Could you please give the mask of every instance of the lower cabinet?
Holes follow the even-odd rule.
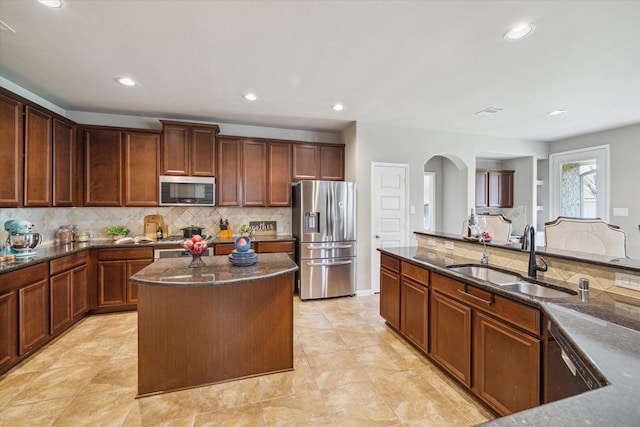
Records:
[[[380,263],[381,267],[380,272],[380,315],[392,326],[398,330],[400,327],[400,260],[381,253]]]
[[[50,333],[54,334],[70,325],[73,321],[78,319],[86,313],[88,308],[87,295],[87,265],[88,257],[87,252],[81,252],[50,261],[50,276],[49,280],[50,288]]]
[[[17,357],[17,299],[17,291],[11,291],[0,295],[0,369],[11,364]]]
[[[18,303],[19,349],[19,354],[22,355],[35,348],[49,336],[49,285],[46,277],[42,277],[40,280],[27,286],[21,288],[18,292]]]
[[[403,335],[421,349],[427,353],[428,321],[429,300],[428,295],[429,271],[425,269],[403,261],[401,265],[400,311],[401,315],[400,330]]]
[[[256,253],[285,253],[293,260],[295,260],[295,244],[292,242],[252,242],[250,248],[255,250]],[[235,244],[231,242],[229,243],[216,243],[214,247],[214,255],[224,255],[231,254],[235,248]]]
[[[50,333],[54,333],[71,323],[73,319],[72,310],[72,276],[71,272],[66,272],[50,277]]]
[[[126,249],[103,249],[98,252],[98,261],[97,265],[98,275],[98,308],[129,308],[134,309],[137,302],[137,286],[129,283],[129,277],[153,262],[153,248],[128,248]]]

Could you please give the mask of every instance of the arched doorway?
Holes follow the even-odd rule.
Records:
[[[425,182],[433,180],[432,191],[425,191],[425,198],[430,193],[429,200],[424,203],[430,205],[424,209],[432,216],[429,220],[433,225],[433,231],[456,234],[460,234],[463,221],[467,218],[468,168],[460,158],[454,155],[442,154],[431,157],[424,165],[425,178]]]

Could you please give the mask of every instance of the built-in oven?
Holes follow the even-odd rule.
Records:
[[[559,329],[553,322],[549,321],[548,326],[549,331],[544,384],[544,402],[549,403],[607,385],[606,380],[593,368],[583,361]]]

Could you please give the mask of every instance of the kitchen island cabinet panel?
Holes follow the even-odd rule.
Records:
[[[416,266],[403,261],[401,264],[401,291],[400,314],[401,318],[400,329],[403,335],[426,353],[428,349],[428,308],[429,298],[428,294],[429,274],[428,270]]]
[[[540,405],[540,386],[541,370],[540,366],[541,340],[524,333],[492,318],[478,311],[474,317],[474,392],[481,398],[503,415],[534,407]]]
[[[10,365],[17,357],[17,311],[17,291],[12,291],[7,293],[0,295],[0,370],[6,366]]]
[[[159,189],[158,178],[160,170],[160,135],[152,133],[142,133],[126,132],[124,136],[124,184],[125,206],[159,206]]]
[[[76,126],[54,118],[53,123],[53,165],[52,169],[53,177],[53,207],[63,207],[78,206],[76,195],[77,188],[76,143]]]
[[[380,286],[380,315],[392,326],[397,329],[400,329],[400,296],[401,292],[400,275],[400,264],[398,260],[381,253]]]
[[[16,208],[22,206],[23,194],[23,153],[24,149],[23,138],[23,104],[16,100],[0,93],[0,129],[3,129],[0,133],[0,174],[0,207],[11,207]]]
[[[52,116],[32,107],[25,106],[25,138],[24,181],[24,206],[29,207],[48,207],[52,205]]]
[[[241,142],[238,138],[220,137],[218,142],[217,165],[218,174],[217,185],[217,195],[216,206],[241,206],[242,178],[242,163],[241,150],[242,146]]]
[[[120,130],[106,129],[85,129],[84,133],[85,175],[84,202],[86,206],[122,206],[123,201],[122,192],[122,183],[123,153],[122,144],[123,134]]]
[[[267,143],[258,141],[244,140],[242,143],[242,189],[242,205],[248,207],[262,207],[267,206]]]

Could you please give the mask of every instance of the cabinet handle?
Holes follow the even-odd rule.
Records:
[[[491,299],[488,301],[482,298],[476,296],[467,292],[467,285],[465,283],[464,287],[464,290],[458,289],[457,288],[457,292],[471,298],[488,305],[492,305],[495,301],[494,300],[494,295],[493,293],[489,294],[491,295]]]

